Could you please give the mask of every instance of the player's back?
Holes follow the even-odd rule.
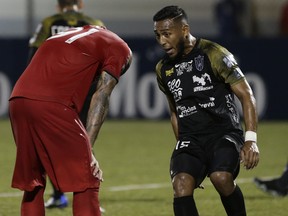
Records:
[[[51,17],[46,21],[48,26],[50,25],[50,35],[54,35],[57,33],[67,30],[72,27],[77,27],[87,25],[89,24],[94,25],[101,25],[102,23],[101,21],[92,19],[92,18],[82,13],[75,11],[67,11],[69,12],[61,13],[57,14]]]
[[[23,97],[40,100],[58,102],[67,105],[74,104],[80,111],[81,105],[84,100],[92,81],[103,71],[106,71],[117,79],[120,77],[122,68],[131,52],[127,44],[119,37],[111,31],[95,26],[87,26],[74,28],[53,36],[46,40],[36,53],[33,59],[17,82],[13,90],[11,97]]]
[[[38,26],[36,31],[32,38],[30,39],[29,44],[30,47],[37,47],[37,48],[48,38],[53,35],[57,34],[57,33],[65,31],[72,27],[78,27],[86,25],[95,25],[102,26],[104,25],[102,21],[100,20],[96,20],[88,16],[83,13],[76,11],[68,11],[66,12],[58,13],[54,15],[48,17],[43,20],[39,26]]]

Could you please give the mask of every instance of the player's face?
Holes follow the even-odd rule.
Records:
[[[179,22],[175,22],[171,19],[167,19],[162,21],[158,21],[154,23],[154,31],[156,38],[157,42],[159,43],[170,58],[173,59],[183,54],[185,45],[183,25]]]

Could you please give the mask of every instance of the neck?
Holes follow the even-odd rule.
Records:
[[[79,9],[77,5],[72,5],[74,6],[67,6],[62,9],[62,12],[73,11],[79,11]]]
[[[196,38],[190,34],[189,33],[187,40],[186,38],[186,43],[185,50],[184,54],[188,54],[194,47],[196,43]]]

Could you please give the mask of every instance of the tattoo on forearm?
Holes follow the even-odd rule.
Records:
[[[88,113],[87,124],[87,131],[90,138],[91,143],[92,147],[97,137],[101,127],[107,115],[109,106],[109,101],[110,95],[113,89],[116,84],[116,80],[112,77],[106,73],[99,78],[96,89],[96,91],[93,96],[90,104],[90,108]]]

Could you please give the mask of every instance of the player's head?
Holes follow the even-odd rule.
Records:
[[[78,5],[79,0],[58,0],[58,3],[61,8],[63,8],[69,6]]]
[[[166,52],[170,58],[175,58],[178,56],[183,54],[185,46],[185,42],[188,38],[190,34],[189,29],[188,20],[186,12],[181,8],[177,6],[168,6],[163,8],[155,14],[153,18],[154,24],[154,32],[156,36],[157,41],[163,48]]]
[[[83,0],[58,0],[58,5],[57,5],[59,12],[61,12],[65,11],[65,9],[78,11],[78,10],[83,8]]]

